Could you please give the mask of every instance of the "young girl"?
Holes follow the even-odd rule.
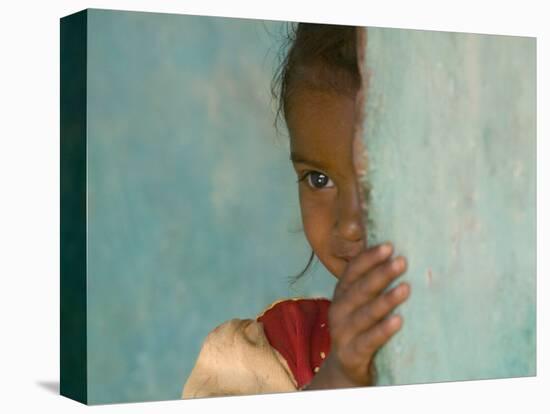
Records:
[[[386,292],[388,285],[405,271],[406,263],[403,257],[392,258],[392,245],[388,243],[367,248],[361,209],[362,198],[357,180],[353,151],[355,130],[363,109],[356,104],[361,84],[357,55],[357,29],[353,27],[309,24],[298,24],[293,40],[278,76],[279,108],[284,117],[290,136],[290,157],[298,178],[300,204],[304,231],[315,255],[338,280],[332,299],[291,299],[277,301],[269,306],[254,319],[233,319],[217,327],[206,338],[195,365],[183,389],[183,398],[211,396],[252,394],[374,385],[375,377],[373,361],[375,353],[401,328],[401,317],[389,314],[410,295],[410,286],[404,282]]]

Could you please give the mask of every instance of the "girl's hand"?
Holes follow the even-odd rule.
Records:
[[[402,324],[401,316],[395,315],[387,317],[389,313],[406,300],[410,292],[410,286],[404,282],[387,292],[383,292],[386,287],[406,270],[406,260],[401,256],[391,259],[393,248],[389,243],[370,248],[359,254],[351,260],[335,288],[333,299],[329,311],[328,319],[331,338],[331,352],[309,385],[304,389],[322,389],[374,385],[374,370],[373,361],[375,353],[399,330]]]

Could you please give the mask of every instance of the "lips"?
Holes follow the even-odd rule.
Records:
[[[356,255],[360,253],[361,250],[359,249],[353,249],[355,250],[350,250],[345,252],[334,254],[339,258],[348,261],[348,262],[353,259]]]
[[[337,256],[340,258],[348,262],[354,257],[352,256]]]

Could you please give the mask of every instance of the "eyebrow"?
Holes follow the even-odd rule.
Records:
[[[322,170],[324,169],[323,163],[315,160],[309,159],[296,152],[291,152],[289,157],[292,162],[295,163],[299,163],[308,164]]]

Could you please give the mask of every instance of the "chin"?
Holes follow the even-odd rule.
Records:
[[[340,279],[344,273],[345,270],[347,265],[348,261],[338,258],[334,258],[328,263],[326,262],[321,260],[321,261],[325,267],[335,278]]]

